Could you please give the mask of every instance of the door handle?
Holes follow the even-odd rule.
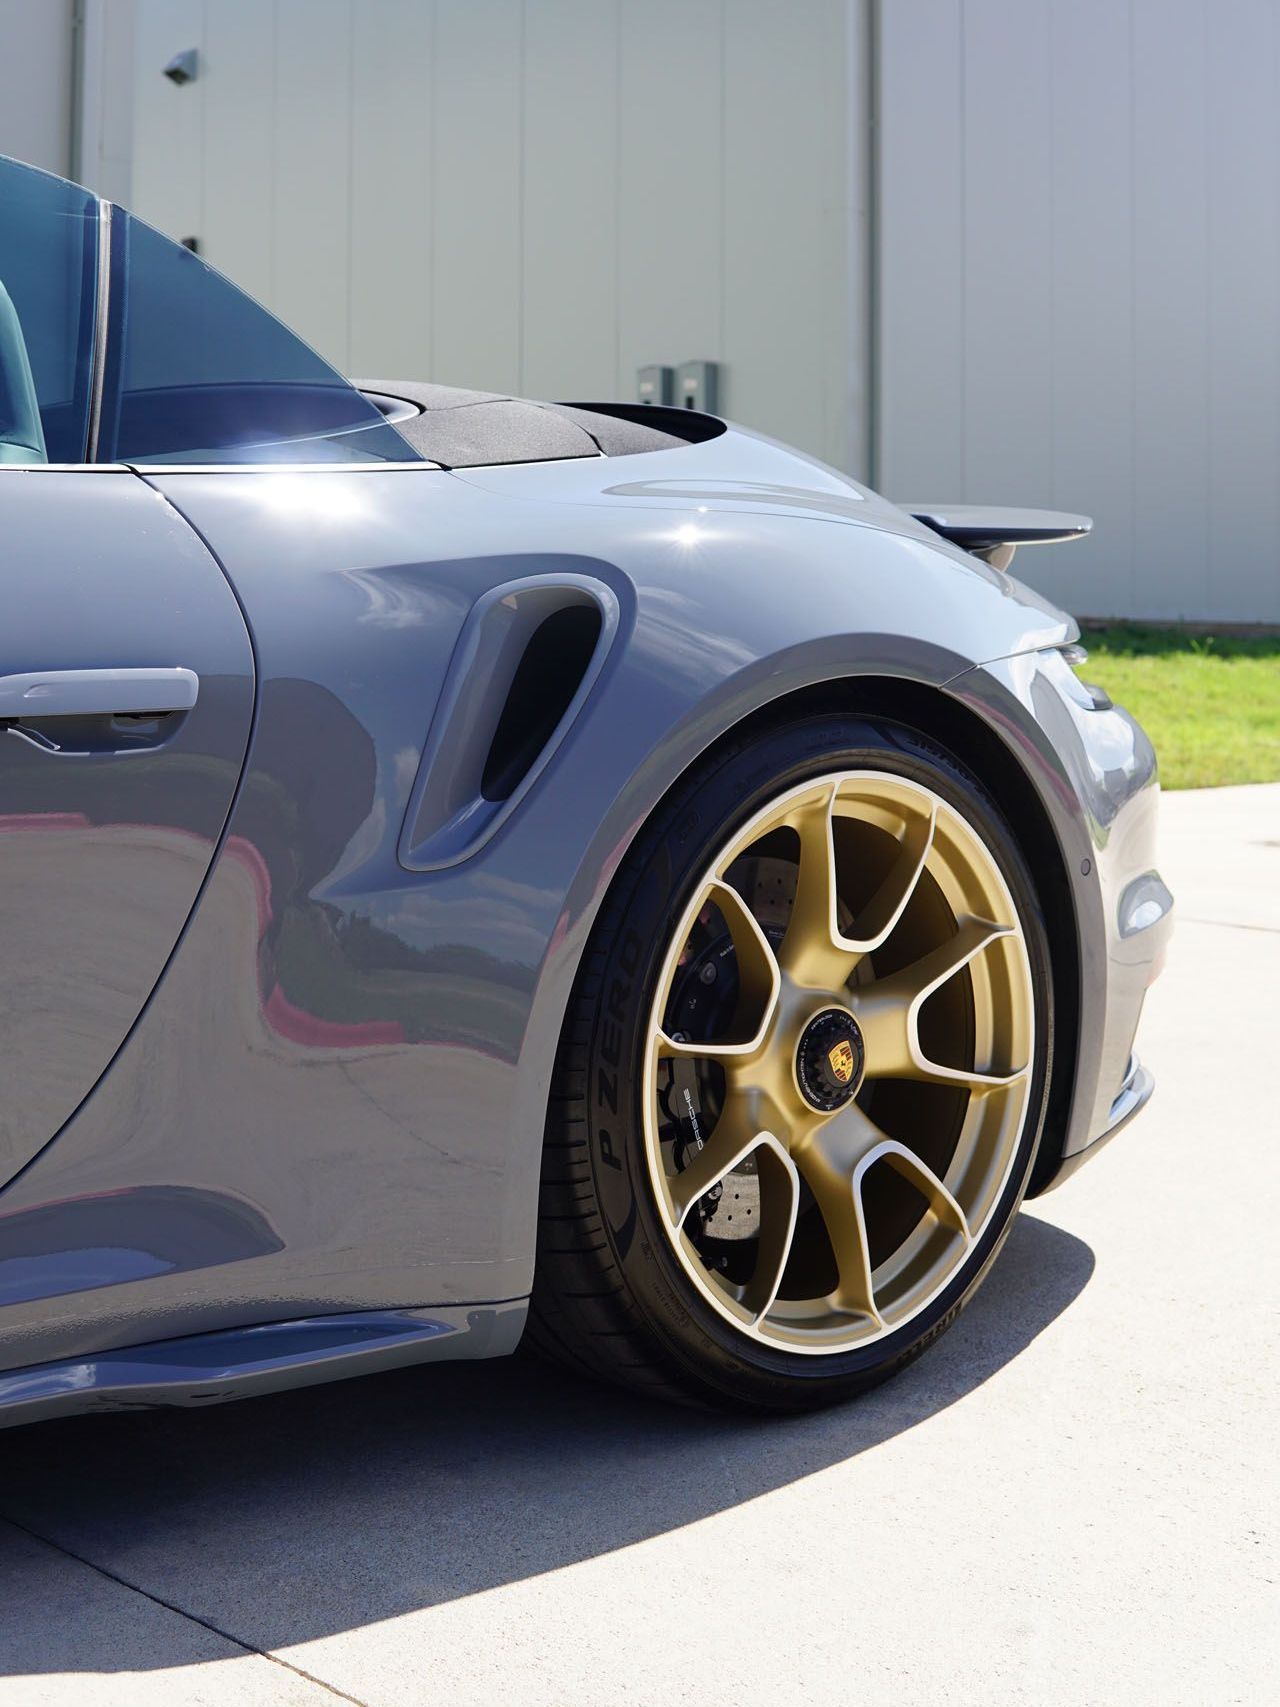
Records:
[[[198,700],[199,676],[187,668],[114,668],[33,672],[0,676],[0,720],[41,720],[58,717],[110,717],[120,715],[165,715],[192,710]]]

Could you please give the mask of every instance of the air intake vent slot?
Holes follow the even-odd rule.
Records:
[[[607,587],[586,577],[531,578],[494,588],[475,605],[460,635],[431,728],[400,840],[399,861],[409,869],[432,869],[457,862],[477,850],[528,791],[570,729],[604,661],[619,620],[618,601]]]
[[[553,734],[583,680],[601,635],[602,614],[594,603],[567,606],[546,617],[534,632],[523,653],[510,686],[486,760],[481,781],[481,793],[487,801],[507,801]]]

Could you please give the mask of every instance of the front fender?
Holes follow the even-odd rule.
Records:
[[[262,689],[245,778],[200,904],[156,994],[113,1066],[109,1080],[6,1196],[13,1211],[105,1193],[194,1189],[245,1205],[271,1227],[275,1249],[247,1261],[232,1249],[203,1265],[89,1292],[60,1293],[58,1251],[44,1253],[28,1301],[7,1315],[13,1362],[71,1357],[126,1336],[147,1339],[310,1313],[519,1297],[531,1284],[539,1164],[548,1085],[572,981],[608,883],[649,812],[700,753],[747,717],[795,692],[857,676],[887,677],[940,689],[986,659],[1056,643],[1073,632],[1068,618],[835,474],[747,435],[731,434],[679,451],[457,475],[431,469],[154,473],[153,482],[211,545],[236,589],[252,630]],[[419,761],[468,612],[495,587],[533,575],[596,577],[615,592],[621,614],[607,660],[567,734],[523,800],[474,853],[440,870],[407,870],[397,855]]]

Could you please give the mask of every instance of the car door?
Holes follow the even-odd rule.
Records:
[[[10,1179],[48,1142],[91,1092],[148,1000],[200,894],[233,800],[249,740],[254,698],[252,649],[235,595],[199,537],[159,494],[129,469],[91,464],[105,328],[99,258],[106,253],[104,214],[95,197],[47,174],[0,160],[0,966],[0,1032],[5,1050],[0,1095],[0,1182]]]

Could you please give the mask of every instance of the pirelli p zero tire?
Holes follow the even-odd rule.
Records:
[[[584,959],[563,1031],[546,1133],[530,1342],[582,1370],[682,1401],[775,1412],[828,1404],[867,1389],[910,1362],[951,1324],[999,1252],[1032,1169],[1047,1102],[1053,1015],[1048,945],[1034,883],[1009,826],[978,780],[936,743],[899,724],[839,713],[758,731],[715,750],[656,811],[615,877]]]

